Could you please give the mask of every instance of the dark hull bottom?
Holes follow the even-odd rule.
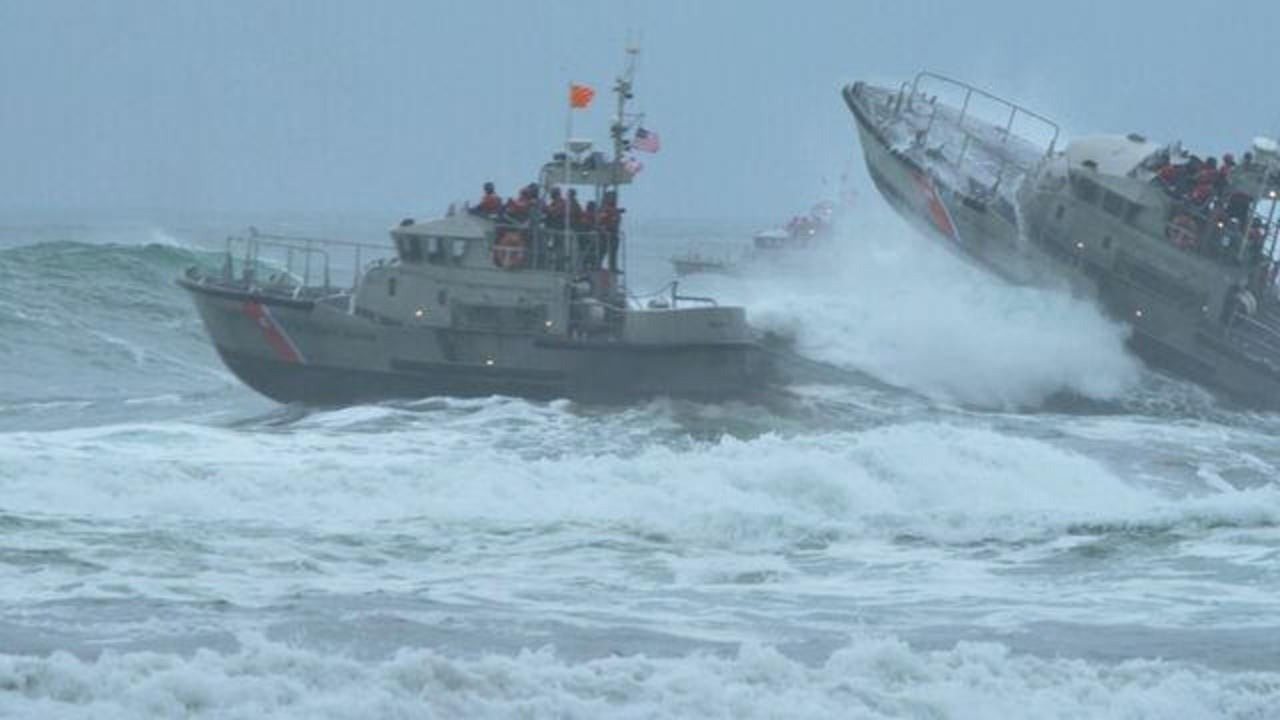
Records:
[[[748,397],[765,384],[744,381],[740,383],[640,383],[622,373],[612,377],[598,375],[587,382],[571,383],[566,374],[542,374],[535,378],[502,375],[501,371],[467,368],[444,370],[437,366],[429,372],[384,372],[288,363],[245,354],[218,347],[218,351],[226,366],[243,382],[256,391],[278,402],[326,406],[335,406],[392,399],[418,398],[435,396],[482,397],[501,395],[537,400],[549,400],[563,398],[602,403],[630,401],[660,396],[670,396],[701,400],[719,400]]]

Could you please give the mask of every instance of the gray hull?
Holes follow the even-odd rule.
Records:
[[[223,362],[242,382],[276,401],[312,404],[343,404],[393,398],[506,395],[536,399],[569,398],[603,402],[661,396],[713,399],[747,396],[764,387],[774,374],[770,356],[752,343],[627,344],[613,341],[570,340],[533,334],[517,335],[411,327],[349,313],[344,303],[285,299],[213,287],[183,279],[178,283],[190,291],[205,326]]]

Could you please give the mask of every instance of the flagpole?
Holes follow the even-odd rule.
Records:
[[[572,134],[573,118],[573,83],[571,80],[568,87],[568,100],[566,122],[565,145],[566,152],[568,149],[568,142],[571,138]]]
[[[566,133],[564,148],[564,177],[562,183],[562,199],[564,218],[564,242],[567,250],[572,250],[567,247],[569,243],[570,222],[570,207],[568,203],[568,183],[570,171],[570,142],[572,138],[572,124],[574,108],[573,95],[573,83],[571,79],[569,87]]]

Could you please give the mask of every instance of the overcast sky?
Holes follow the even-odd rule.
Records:
[[[245,0],[153,1],[0,0],[0,211],[47,209],[385,212],[390,216],[436,212],[453,199],[475,196],[482,181],[493,178],[502,192],[527,181],[564,132],[566,83],[574,79],[602,90],[594,108],[577,115],[578,134],[605,140],[608,115],[604,92],[621,65],[627,32],[643,34],[637,101],[664,142],[626,201],[648,217],[779,217],[807,207],[853,160],[862,193],[868,193],[852,123],[838,92],[857,78],[896,83],[924,67],[971,79],[1058,118],[1071,133],[1140,131],[1155,139],[1180,139],[1209,153],[1241,148],[1255,135],[1280,131],[1280,2],[911,2],[499,1],[366,0],[362,2]]]

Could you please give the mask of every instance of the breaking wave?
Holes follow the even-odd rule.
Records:
[[[215,261],[215,255],[191,250],[175,242],[123,245],[58,241],[0,249],[0,361],[6,364],[5,376],[15,380],[0,389],[0,401],[98,398],[123,394],[162,394],[184,386],[199,390],[225,382],[226,374],[221,371],[189,303],[173,282],[184,266]]]
[[[1264,718],[1280,703],[1280,674],[1260,672],[1226,673],[1178,662],[1135,660],[1112,665],[1064,658],[1046,659],[1014,654],[1000,644],[962,642],[946,650],[920,651],[893,637],[857,636],[824,659],[803,663],[768,645],[745,643],[727,654],[693,653],[682,657],[612,656],[573,661],[551,649],[455,658],[430,649],[403,649],[387,659],[369,660],[299,648],[255,637],[243,637],[237,650],[223,653],[202,649],[189,656],[148,652],[106,652],[89,661],[61,651],[43,659],[0,655],[0,713],[15,717],[99,718],[208,717],[357,718],[386,717],[549,717],[862,718],[987,717]]]

